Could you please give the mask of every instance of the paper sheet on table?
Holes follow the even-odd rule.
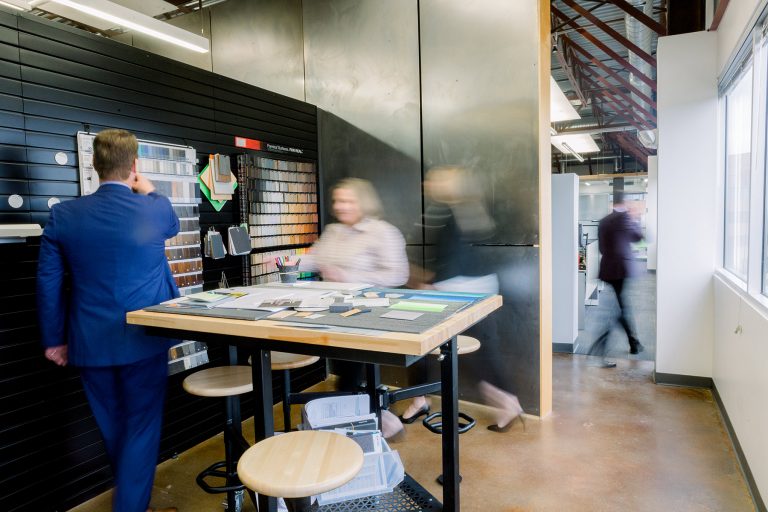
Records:
[[[380,298],[354,298],[352,301],[352,305],[355,307],[361,306],[364,307],[386,307],[390,305],[390,300],[387,298]]]
[[[390,306],[390,309],[411,311],[430,312],[442,312],[447,306],[443,304],[420,302],[400,301]]]

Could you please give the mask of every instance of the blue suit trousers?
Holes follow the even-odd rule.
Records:
[[[116,488],[113,503],[113,512],[145,512],[149,505],[158,456],[167,379],[167,353],[163,353],[128,365],[97,367],[81,367],[81,377],[87,398],[102,435],[112,470]]]

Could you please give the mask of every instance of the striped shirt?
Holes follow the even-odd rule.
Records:
[[[382,220],[367,218],[352,226],[339,223],[328,224],[320,238],[312,247],[308,255],[302,255],[301,269],[306,270],[323,272],[323,268],[333,267],[343,274],[345,282],[358,282],[387,287],[395,287],[403,285],[409,278],[409,267],[405,249],[405,240],[397,228]]]

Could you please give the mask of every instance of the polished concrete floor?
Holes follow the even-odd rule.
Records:
[[[462,403],[462,409],[476,417],[479,425],[461,437],[462,511],[505,512],[540,511],[600,512],[617,511],[733,512],[755,511],[732,447],[710,392],[706,390],[653,385],[651,361],[619,360],[617,369],[600,369],[591,357],[559,354],[554,356],[554,413],[544,420],[529,417],[525,432],[519,422],[505,434],[490,432],[485,427],[493,420],[489,410],[481,406]],[[221,436],[204,443],[159,466],[153,498],[154,507],[176,505],[180,512],[221,511],[221,497],[206,494],[194,484],[194,475],[213,461],[222,459]],[[408,426],[406,439],[393,445],[400,453],[407,472],[439,498],[442,489],[433,480],[440,471],[440,439],[417,422]],[[80,512],[109,511],[108,492],[75,509]],[[252,435],[252,423],[245,422],[247,437]],[[280,414],[276,414],[277,429],[281,428]],[[249,502],[244,510],[255,510]]]

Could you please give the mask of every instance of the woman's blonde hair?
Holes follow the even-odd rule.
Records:
[[[332,193],[338,189],[343,189],[352,191],[358,201],[364,218],[380,218],[382,211],[381,203],[379,197],[371,183],[366,180],[358,178],[344,178],[333,187]]]

